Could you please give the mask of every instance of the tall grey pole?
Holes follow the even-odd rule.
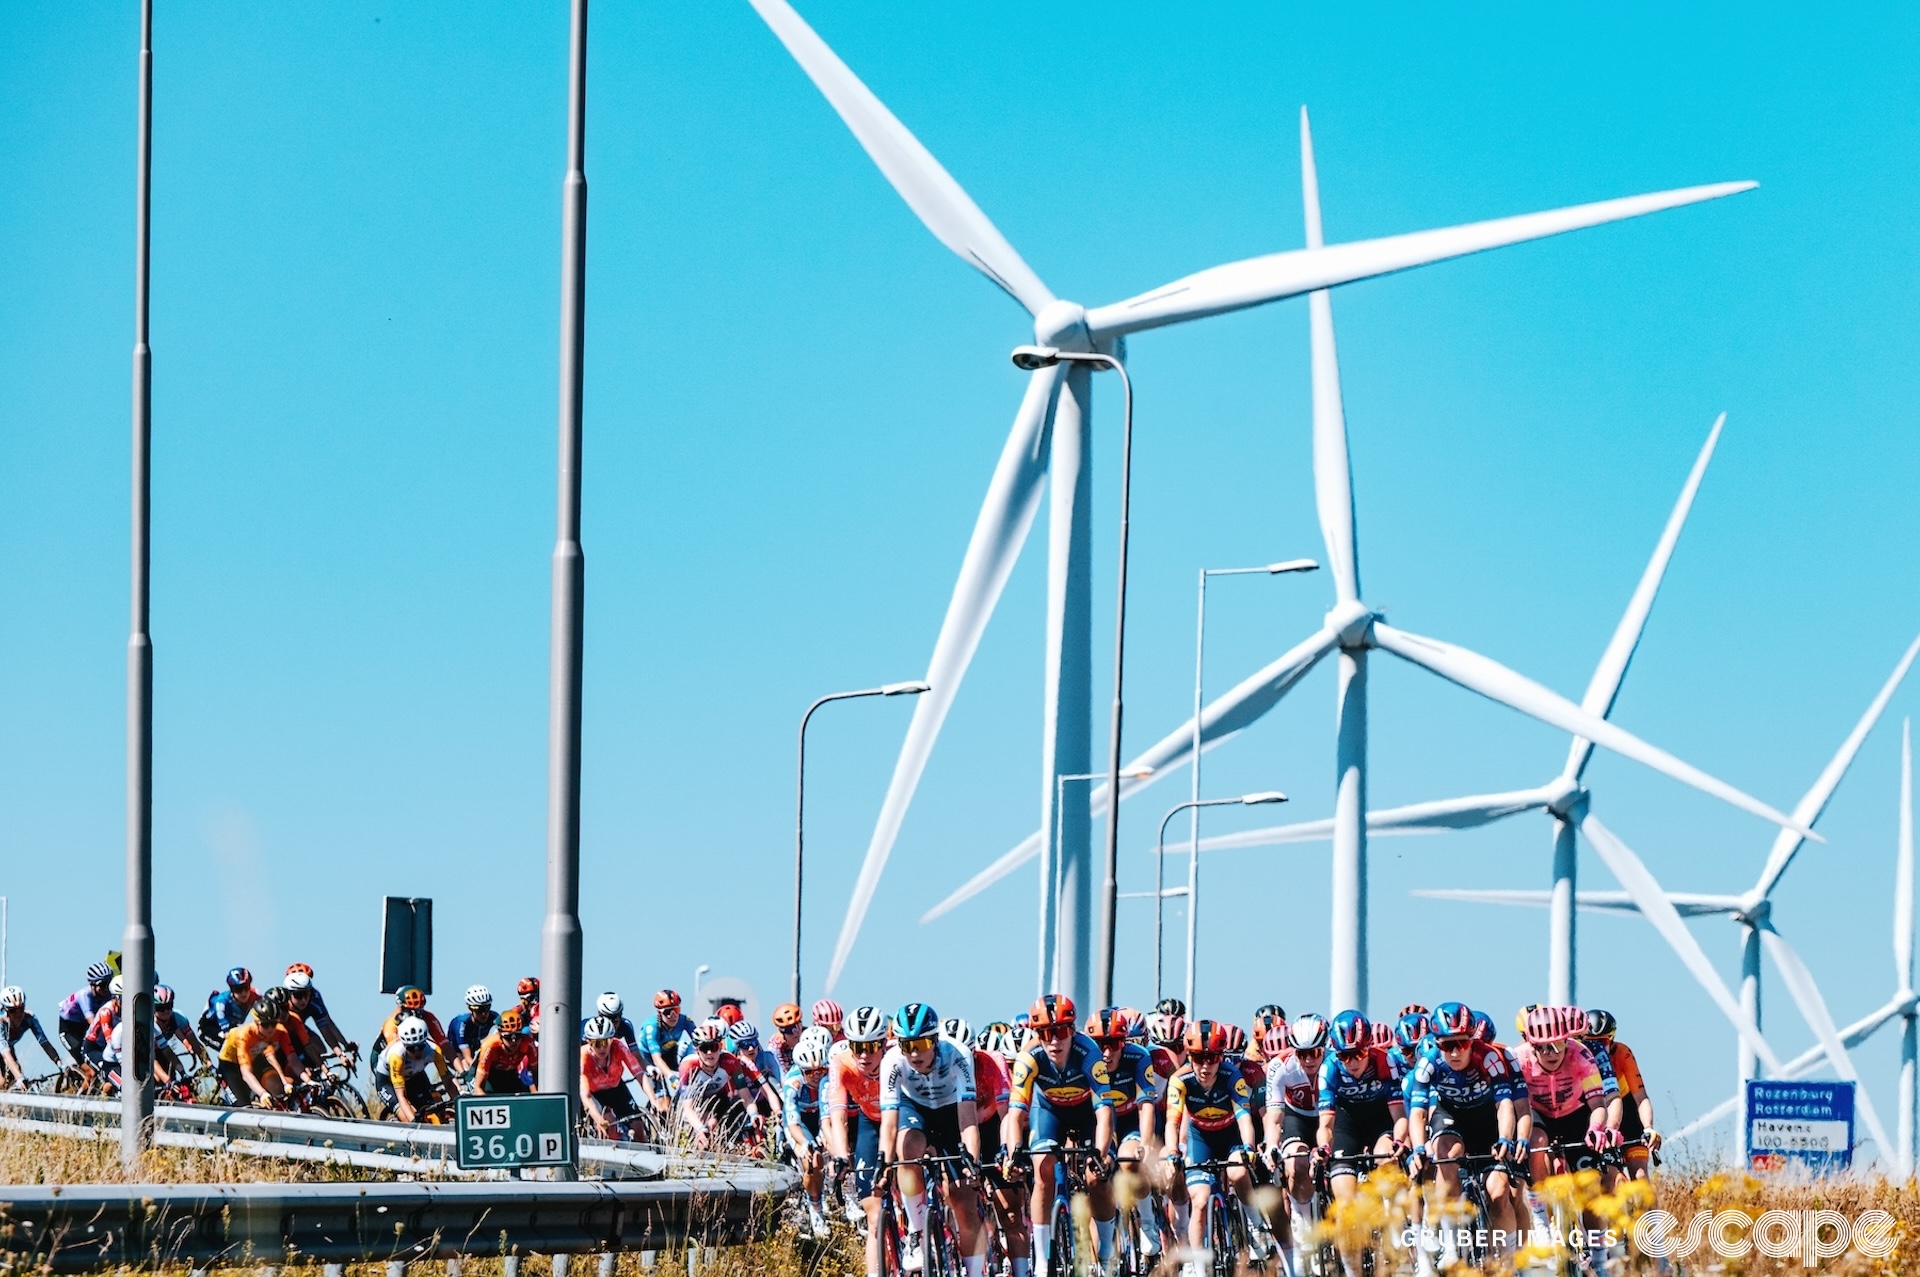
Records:
[[[127,752],[126,923],[122,938],[123,1076],[130,1080],[123,1093],[121,1149],[123,1164],[130,1173],[137,1169],[150,1140],[154,1098],[150,1058],[154,948],[151,912],[152,754],[152,645],[149,631],[151,359],[148,318],[149,303],[152,64],[152,0],[142,0],[139,67],[136,210],[135,340],[132,365],[131,621],[127,655]]]
[[[1762,1024],[1762,1002],[1760,984],[1761,943],[1758,929],[1743,920],[1741,928],[1742,935],[1740,1000],[1742,1008],[1757,1028]],[[1761,1075],[1760,1062],[1745,1036],[1741,1035],[1738,1046],[1739,1092],[1737,1147],[1741,1166],[1748,1165],[1747,1129],[1748,1125],[1747,1082]]]
[[[580,771],[584,580],[584,557],[580,535],[587,188],[584,167],[588,0],[572,0],[569,65],[567,173],[564,177],[558,420],[558,502],[557,539],[552,564],[547,862],[547,906],[542,938],[541,1018],[548,1027],[539,1064],[540,1090],[576,1095],[579,1064],[578,1022],[581,1005],[582,931],[579,918]]]
[[[1117,879],[1120,802],[1119,786],[1122,754],[1123,700],[1126,610],[1130,532],[1130,478],[1134,404],[1130,378],[1121,359],[1099,353],[1061,357],[1105,365],[1120,375],[1124,397],[1113,681],[1108,747],[1107,790],[1108,795],[1099,957],[1096,1003],[1100,1008],[1113,1005],[1118,889]]]
[[[802,982],[802,931],[804,864],[804,797],[806,732],[811,716],[822,706],[835,701],[881,696],[918,695],[930,689],[930,685],[920,680],[890,684],[873,688],[828,694],[813,701],[802,716],[798,732],[794,868],[793,943],[790,1000],[798,1006],[801,1000]]]
[[[1552,862],[1553,877],[1549,901],[1549,980],[1548,999],[1551,1005],[1570,1006],[1577,1002],[1577,875],[1578,859],[1575,827],[1569,817],[1555,815],[1553,820],[1554,846]]]

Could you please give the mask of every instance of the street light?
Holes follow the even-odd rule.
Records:
[[[1042,844],[1042,861],[1039,885],[1039,949],[1037,967],[1037,997],[1042,997],[1055,987],[1054,962],[1060,889],[1060,861],[1059,850],[1062,838],[1064,787],[1067,782],[1088,782],[1105,778],[1105,772],[1056,775],[1056,791],[1050,840]],[[1123,773],[1126,779],[1145,779],[1153,774],[1153,768],[1143,767]]]
[[[1156,847],[1155,929],[1155,1001],[1161,998],[1163,961],[1162,945],[1164,900],[1172,896],[1186,896],[1189,921],[1186,961],[1187,966],[1186,1005],[1194,1008],[1195,932],[1192,922],[1197,902],[1194,892],[1197,884],[1191,875],[1187,887],[1168,890],[1164,885],[1164,842],[1167,825],[1179,811],[1226,805],[1264,805],[1289,801],[1286,794],[1278,791],[1259,791],[1234,798],[1194,799],[1178,804],[1167,812],[1160,824]]]
[[[710,964],[700,964],[694,971],[692,987],[692,1001],[697,1014],[700,1009],[699,998],[702,979],[711,969]],[[700,1019],[706,1019],[703,1014]]]
[[[1133,389],[1123,362],[1114,355],[1098,352],[1065,351],[1055,347],[1022,345],[1010,355],[1015,365],[1029,372],[1062,362],[1081,363],[1118,372],[1123,388],[1124,404],[1112,703],[1107,770],[1108,800],[1101,927],[1096,1005],[1112,1005],[1118,889],[1118,853],[1119,789],[1122,737],[1125,618],[1128,570],[1131,446],[1133,425]]]
[[[1188,963],[1185,994],[1188,1006],[1193,1006],[1195,981],[1193,959],[1197,944],[1196,902],[1199,837],[1199,808],[1204,805],[1200,800],[1202,748],[1203,670],[1207,580],[1212,576],[1281,575],[1316,571],[1320,565],[1312,559],[1301,558],[1280,561],[1261,566],[1220,569],[1203,569],[1198,573],[1196,644],[1191,743],[1190,838],[1186,894],[1188,905]],[[1156,901],[1156,929],[1162,905]]]
[[[798,1005],[801,997],[801,959],[804,844],[803,837],[805,744],[807,724],[816,710],[833,701],[872,697],[890,697],[900,695],[917,695],[930,691],[930,685],[922,680],[892,683],[873,688],[829,694],[816,699],[803,714],[798,733],[798,750],[794,875],[793,956],[791,979],[791,1001]]]

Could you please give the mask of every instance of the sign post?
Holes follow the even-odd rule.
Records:
[[[1849,1169],[1855,1137],[1854,1116],[1855,1083],[1848,1081],[1788,1081],[1757,1079],[1746,1082],[1746,1146],[1752,1171],[1779,1171],[1795,1165],[1820,1174]]]
[[[564,1094],[541,1093],[537,1094],[460,1097],[456,1107],[457,1164],[462,1170],[576,1167],[576,1149],[572,1119],[572,1097]]]

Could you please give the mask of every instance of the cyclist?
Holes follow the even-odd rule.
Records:
[[[1263,1122],[1266,1157],[1285,1181],[1289,1207],[1289,1234],[1295,1245],[1292,1255],[1294,1272],[1302,1272],[1299,1242],[1310,1234],[1312,1221],[1312,1182],[1310,1152],[1318,1143],[1318,1077],[1329,1035],[1327,1020],[1316,1014],[1304,1014],[1283,1029],[1270,1029],[1263,1046],[1267,1059],[1268,1084]]]
[[[540,1010],[540,982],[537,976],[527,976],[517,981],[516,996],[523,1015],[524,1031],[536,1041],[539,1036]]]
[[[1227,1183],[1255,1222],[1262,1218],[1252,1199],[1251,1153],[1257,1142],[1249,1103],[1250,1089],[1226,1050],[1231,1041],[1224,1025],[1201,1018],[1188,1024],[1184,1041],[1189,1066],[1168,1083],[1168,1137],[1165,1156],[1170,1163],[1184,1161],[1188,1208],[1188,1243],[1197,1250],[1207,1247],[1208,1203],[1215,1186],[1214,1172],[1202,1164],[1223,1161],[1234,1163],[1227,1171]],[[1198,1277],[1199,1264],[1191,1260],[1186,1270],[1190,1277]],[[1212,1247],[1225,1246],[1227,1238],[1212,1238]]]
[[[753,1101],[771,1086],[753,1065],[726,1051],[724,1025],[716,1018],[697,1025],[691,1036],[692,1049],[680,1063],[678,1087],[681,1114],[702,1148],[714,1149],[725,1139],[742,1137],[760,1121]]]
[[[95,962],[88,967],[85,974],[85,986],[65,998],[58,1009],[57,1030],[74,1064],[84,1067],[88,1064],[83,1045],[86,1034],[94,1017],[110,997],[110,986],[114,973],[106,962]]]
[[[538,1045],[527,1031],[523,1013],[517,1004],[496,1017],[494,1030],[485,1038],[475,1059],[474,1080],[477,1094],[524,1094],[532,1091],[538,1065]]]
[[[904,1205],[907,1228],[902,1265],[911,1270],[923,1267],[927,1209],[925,1172],[915,1163],[924,1156],[961,1157],[977,1167],[981,1150],[971,1051],[941,1037],[938,1014],[927,1004],[911,1001],[896,1010],[890,1024],[894,1043],[882,1057],[880,1072],[881,1150],[899,1163],[896,1185]],[[982,1277],[985,1259],[975,1192],[971,1184],[952,1176],[943,1184],[966,1277]]]
[[[1608,1126],[1605,1093],[1594,1059],[1583,1044],[1571,1038],[1586,1025],[1584,1014],[1577,1008],[1537,1006],[1528,1011],[1524,1040],[1514,1053],[1522,1077],[1526,1080],[1531,1114],[1532,1171],[1536,1183],[1550,1174],[1551,1153],[1583,1144],[1596,1152],[1618,1145],[1619,1129]],[[1603,1170],[1603,1185],[1611,1192],[1611,1174]]]
[[[745,1062],[752,1064],[769,1085],[758,1097],[756,1106],[763,1118],[777,1118],[780,1113],[780,1100],[778,1081],[785,1073],[776,1054],[761,1044],[757,1028],[749,1021],[743,1019],[728,1026],[725,1032],[726,1049]]]
[[[1166,1081],[1155,1070],[1150,1050],[1130,1040],[1131,1020],[1124,1009],[1112,1008],[1089,1017],[1084,1031],[1099,1049],[1107,1075],[1106,1093],[1118,1142],[1117,1156],[1134,1163],[1141,1175],[1155,1188],[1165,1191],[1153,1164],[1161,1145],[1156,1120],[1156,1104],[1161,1102]],[[1139,1211],[1143,1248],[1148,1258],[1162,1250],[1157,1214],[1148,1204]]]
[[[972,1039],[982,1161],[1004,1162],[1008,1146],[1005,1139],[1011,1088],[1009,1062],[1018,1053],[1014,1029],[1010,1021],[992,1021]],[[995,1171],[987,1179],[1002,1251],[1009,1260],[1011,1277],[1031,1277],[1031,1248],[1027,1228],[1027,1189],[1022,1179]],[[960,1033],[970,1027],[965,1021],[956,1017],[943,1022],[943,1034],[958,1043]]]
[[[309,1073],[316,1072],[323,1066],[326,1044],[322,1037],[332,1023],[321,1011],[315,1010],[314,993],[310,974],[298,970],[297,966],[284,977],[281,987],[287,996],[287,1010],[281,1021]],[[311,1016],[317,1021],[311,1029],[306,1023]],[[333,1036],[340,1036],[336,1027]]]
[[[794,1051],[804,1027],[801,1010],[796,1003],[788,1002],[774,1007],[771,1016],[772,1033],[770,1046],[779,1061],[782,1073],[792,1065]]]
[[[1318,1077],[1317,1157],[1328,1167],[1331,1194],[1339,1202],[1351,1200],[1356,1191],[1356,1177],[1364,1164],[1368,1167],[1395,1154],[1394,1131],[1405,1119],[1405,1107],[1386,1051],[1371,1044],[1371,1025],[1362,1012],[1347,1009],[1334,1018],[1329,1033],[1331,1051],[1322,1061]]]
[[[1028,1015],[1028,1030],[1037,1039],[1015,1057],[1012,1071],[1009,1115],[1005,1127],[1008,1156],[1025,1144],[1032,1155],[1034,1178],[1030,1214],[1035,1277],[1049,1277],[1057,1167],[1062,1150],[1070,1145],[1091,1150],[1095,1156],[1086,1166],[1089,1199],[1096,1228],[1098,1259],[1103,1266],[1110,1260],[1116,1212],[1105,1152],[1113,1140],[1112,1112],[1107,1095],[1110,1080],[1099,1048],[1078,1029],[1073,1002],[1062,994],[1047,994],[1035,1001]]]
[[[602,1138],[632,1138],[632,1130],[615,1125],[638,1117],[641,1112],[625,1081],[630,1078],[637,1082],[645,1071],[637,1054],[621,1034],[619,1024],[612,1016],[596,1015],[585,1024],[585,1044],[580,1057],[580,1091],[583,1110]]]
[[[28,1078],[16,1048],[22,1038],[30,1034],[38,1041],[43,1051],[58,1069],[63,1063],[37,1018],[27,1010],[24,990],[17,986],[8,986],[0,990],[0,1088],[21,1089]]]
[[[1184,1039],[1186,1023],[1182,1015],[1157,1010],[1147,1020],[1147,1031],[1152,1050],[1152,1059],[1156,1073],[1164,1079],[1171,1079],[1185,1063]],[[1178,999],[1164,999],[1162,1005],[1169,1001],[1178,1003]]]
[[[808,1040],[795,1042],[792,1061],[782,1077],[782,1103],[787,1142],[801,1175],[810,1232],[817,1239],[824,1239],[830,1232],[822,1205],[826,1156],[821,1140],[820,1092],[827,1073],[827,1049],[831,1042]]]
[[[448,1038],[447,1048],[451,1055],[451,1061],[466,1082],[470,1084],[475,1072],[479,1050],[493,1030],[499,1018],[492,1009],[493,997],[488,986],[476,984],[465,990],[464,1001],[466,1010],[454,1016],[447,1026]]]
[[[401,1018],[394,1029],[393,1042],[379,1057],[381,1066],[375,1076],[375,1088],[390,1117],[408,1123],[419,1122],[423,1110],[440,1101],[451,1102],[458,1093],[441,1046],[433,1037],[426,1020],[410,1015]]]
[[[854,1195],[866,1217],[865,1259],[868,1277],[880,1277],[883,1265],[880,1213],[880,1066],[886,1047],[887,1019],[877,1008],[862,1006],[846,1019],[844,1045],[836,1041],[828,1054],[828,1148],[835,1161],[852,1166]],[[830,1033],[835,1026],[820,1024],[821,1004],[814,1005],[815,1026]]]
[[[1430,1037],[1423,1033],[1406,1087],[1410,1151],[1407,1170],[1418,1183],[1430,1158],[1439,1178],[1439,1198],[1443,1201],[1461,1195],[1459,1157],[1496,1159],[1484,1175],[1490,1226],[1498,1236],[1511,1236],[1517,1224],[1511,1210],[1508,1167],[1519,1161],[1515,1108],[1508,1070],[1502,1052],[1473,1036],[1472,1011],[1461,1002],[1442,1002],[1432,1013]]]
[[[210,993],[197,1027],[202,1038],[207,1041],[223,1040],[226,1033],[245,1024],[259,996],[253,986],[250,970],[244,967],[230,968],[225,977],[225,989]]]
[[[1586,1011],[1586,1026],[1579,1038],[1596,1060],[1607,1059],[1619,1090],[1608,1100],[1608,1125],[1620,1130],[1624,1141],[1639,1141],[1626,1149],[1627,1173],[1632,1179],[1646,1179],[1650,1173],[1651,1157],[1660,1150],[1662,1135],[1655,1127],[1653,1105],[1633,1051],[1616,1037],[1617,1023],[1611,1012],[1598,1009]]]
[[[399,1023],[406,1018],[419,1019],[426,1027],[435,1047],[443,1052],[447,1044],[447,1036],[436,1016],[425,1008],[426,994],[416,986],[407,985],[400,988],[396,994],[396,1008],[383,1025],[374,1042],[375,1059],[377,1063],[385,1049],[395,1042]],[[376,1076],[381,1070],[376,1062]]]
[[[596,1015],[605,1017],[614,1022],[619,1037],[633,1050],[638,1051],[639,1043],[634,1024],[624,1014],[624,1004],[618,992],[608,991],[602,993],[596,1000]],[[582,1020],[582,1042],[586,1041],[584,1034],[587,1021]]]
[[[153,992],[153,1009],[154,1075],[156,1082],[164,1087],[185,1076],[185,1062],[172,1044],[177,1043],[186,1048],[189,1057],[201,1071],[209,1065],[208,1050],[188,1024],[185,1017],[175,1012],[175,992],[166,985],[155,985]]]
[[[331,1017],[323,997],[313,981],[314,971],[312,966],[304,962],[296,962],[288,966],[280,984],[295,996],[303,989],[309,993],[309,999],[303,1004],[297,996],[290,998],[290,1010],[303,1021],[311,1020],[326,1047],[348,1056],[358,1056],[358,1044],[349,1040]]]
[[[1422,1043],[1434,1029],[1431,1014],[1424,1010],[1410,1009],[1402,1012],[1393,1028],[1393,1043],[1387,1050],[1403,1080],[1416,1065]]]
[[[1187,1014],[1187,1007],[1183,1000],[1177,997],[1168,996],[1161,999],[1155,1004],[1155,1013],[1180,1019],[1184,1019]]]
[[[811,1024],[827,1029],[833,1036],[833,1041],[837,1043],[843,1040],[848,1036],[844,1030],[845,1013],[839,1003],[831,999],[823,998],[812,1005],[810,1016]]]
[[[639,1034],[638,1051],[660,1080],[671,1079],[677,1075],[685,1048],[693,1033],[693,1025],[681,1013],[681,996],[673,989],[661,989],[653,998],[655,1014],[642,1024]],[[672,1093],[670,1085],[656,1100],[663,1108]]]
[[[283,992],[275,990],[252,1000],[252,1009],[243,1024],[226,1031],[219,1057],[218,1074],[236,1103],[278,1107],[296,1084],[292,1043],[280,1021],[286,1006]]]
[[[83,1048],[89,1060],[98,1065],[105,1065],[105,1055],[110,1045],[113,1031],[121,1022],[122,1012],[123,977],[115,974],[110,981],[108,999],[99,1009],[90,1023],[83,1039]]]

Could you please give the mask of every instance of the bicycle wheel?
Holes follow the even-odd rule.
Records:
[[[880,1248],[881,1270],[885,1277],[904,1277],[906,1271],[903,1263],[904,1242],[895,1213],[888,1202],[883,1205],[880,1218]],[[881,1191],[885,1194],[889,1191],[883,1187]]]
[[[1215,1277],[1234,1277],[1234,1241],[1221,1187],[1216,1184],[1209,1195],[1204,1240],[1211,1259],[1211,1271]]]
[[[350,1082],[340,1081],[333,1085],[331,1098],[343,1112],[343,1116],[350,1118],[363,1119],[369,1116],[365,1099]]]
[[[1057,1189],[1053,1214],[1053,1229],[1049,1258],[1049,1270],[1051,1277],[1073,1277],[1078,1245],[1075,1226],[1066,1189]]]
[[[931,1182],[928,1186],[928,1216],[923,1241],[923,1268],[925,1277],[963,1277],[963,1267],[958,1239],[948,1207],[939,1195],[940,1189]]]

